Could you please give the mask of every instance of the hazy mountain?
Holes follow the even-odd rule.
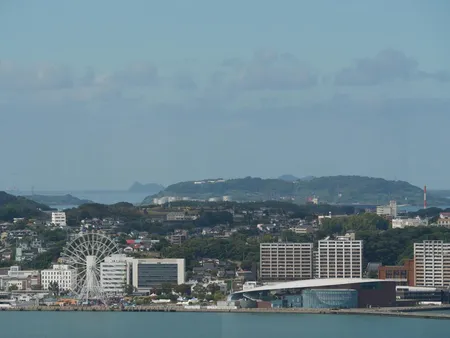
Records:
[[[295,201],[303,204],[309,197],[316,196],[322,203],[337,203],[384,204],[394,199],[400,204],[410,204],[421,205],[423,201],[423,189],[403,181],[393,181],[380,178],[357,176],[329,176],[327,177],[311,177],[294,181],[288,181],[280,179],[265,179],[249,177],[237,179],[210,181],[204,181],[200,184],[194,181],[182,182],[171,185],[154,197],[169,196],[188,197],[192,198],[205,199],[212,197],[231,196],[233,200],[242,201],[249,201],[286,199]],[[448,205],[448,200],[428,193],[428,205]],[[151,199],[147,197],[146,202]]]
[[[286,175],[282,175],[277,178],[280,180],[291,182],[299,180],[300,178],[297,177],[289,174],[284,174]]]

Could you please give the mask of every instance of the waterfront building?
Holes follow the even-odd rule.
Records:
[[[346,308],[357,307],[359,308],[396,306],[396,289],[395,282],[385,280],[364,278],[324,278],[296,281],[292,281],[255,287],[251,289],[237,291],[232,293],[228,297],[228,301],[254,301],[261,300],[265,302],[277,302],[282,301],[277,306],[286,307],[338,308]]]
[[[104,262],[100,263],[100,280],[102,289],[105,294],[112,295],[123,294],[125,286],[127,279],[127,265],[132,259],[123,254],[116,254],[104,258]]]
[[[314,272],[315,278],[362,278],[362,256],[363,242],[360,240],[351,240],[352,236],[345,237],[343,236],[336,240],[325,239],[318,242],[318,249],[314,256],[315,258],[315,265]]]
[[[51,217],[51,222],[53,225],[60,226],[65,226],[67,225],[66,216],[65,212],[52,212]]]
[[[414,243],[415,278],[415,285],[421,287],[450,287],[450,243],[445,243],[440,240],[426,240],[420,243]]]
[[[302,307],[305,308],[358,308],[358,291],[353,289],[307,289],[302,292]]]
[[[312,279],[313,263],[313,243],[260,243],[260,279],[264,281],[283,281],[309,279]]]
[[[127,273],[127,284],[131,284],[140,292],[150,291],[161,286],[161,285],[166,283],[174,285],[185,283],[185,259],[132,259],[127,271],[130,272],[130,268],[132,273]]]
[[[76,286],[76,280],[77,274],[75,269],[71,269],[69,265],[63,265],[57,264],[59,265],[53,265],[52,269],[46,269],[41,271],[41,284],[43,290],[48,290],[51,283],[57,283],[60,291],[73,290]]]
[[[397,286],[415,286],[415,268],[414,259],[409,259],[404,261],[404,264],[400,266],[379,266],[378,271],[378,278],[384,280],[394,281]]]

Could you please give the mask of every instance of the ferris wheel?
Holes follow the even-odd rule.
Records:
[[[78,299],[86,301],[94,299],[97,300],[103,300],[104,296],[103,289],[101,285],[100,270],[100,264],[104,261],[105,257],[118,253],[119,249],[116,243],[108,237],[104,235],[96,233],[87,233],[79,236],[74,239],[67,244],[61,256],[64,263],[70,266],[70,268],[75,270],[77,274],[76,281],[76,285],[72,291],[76,294]]]

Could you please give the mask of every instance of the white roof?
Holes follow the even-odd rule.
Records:
[[[235,292],[235,294],[251,292],[266,291],[271,291],[283,289],[315,288],[322,287],[342,285],[362,283],[385,282],[389,282],[385,280],[376,279],[360,278],[324,278],[322,279],[314,279],[304,280],[285,282],[274,284],[267,285],[260,287],[250,289],[243,291]]]

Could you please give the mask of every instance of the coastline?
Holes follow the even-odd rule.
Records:
[[[129,307],[121,309],[117,308],[102,307],[72,306],[55,307],[49,306],[39,306],[37,307],[23,307],[1,308],[0,311],[40,311],[44,312],[51,311],[74,312],[80,311],[83,312],[180,312],[213,313],[243,313],[264,314],[273,313],[278,314],[282,313],[289,314],[303,314],[348,315],[361,315],[382,316],[433,319],[450,320],[450,314],[436,313],[432,311],[441,310],[450,310],[450,306],[441,307],[407,308],[390,308],[368,309],[316,309],[294,308],[208,308],[187,308],[176,306],[147,306]]]

